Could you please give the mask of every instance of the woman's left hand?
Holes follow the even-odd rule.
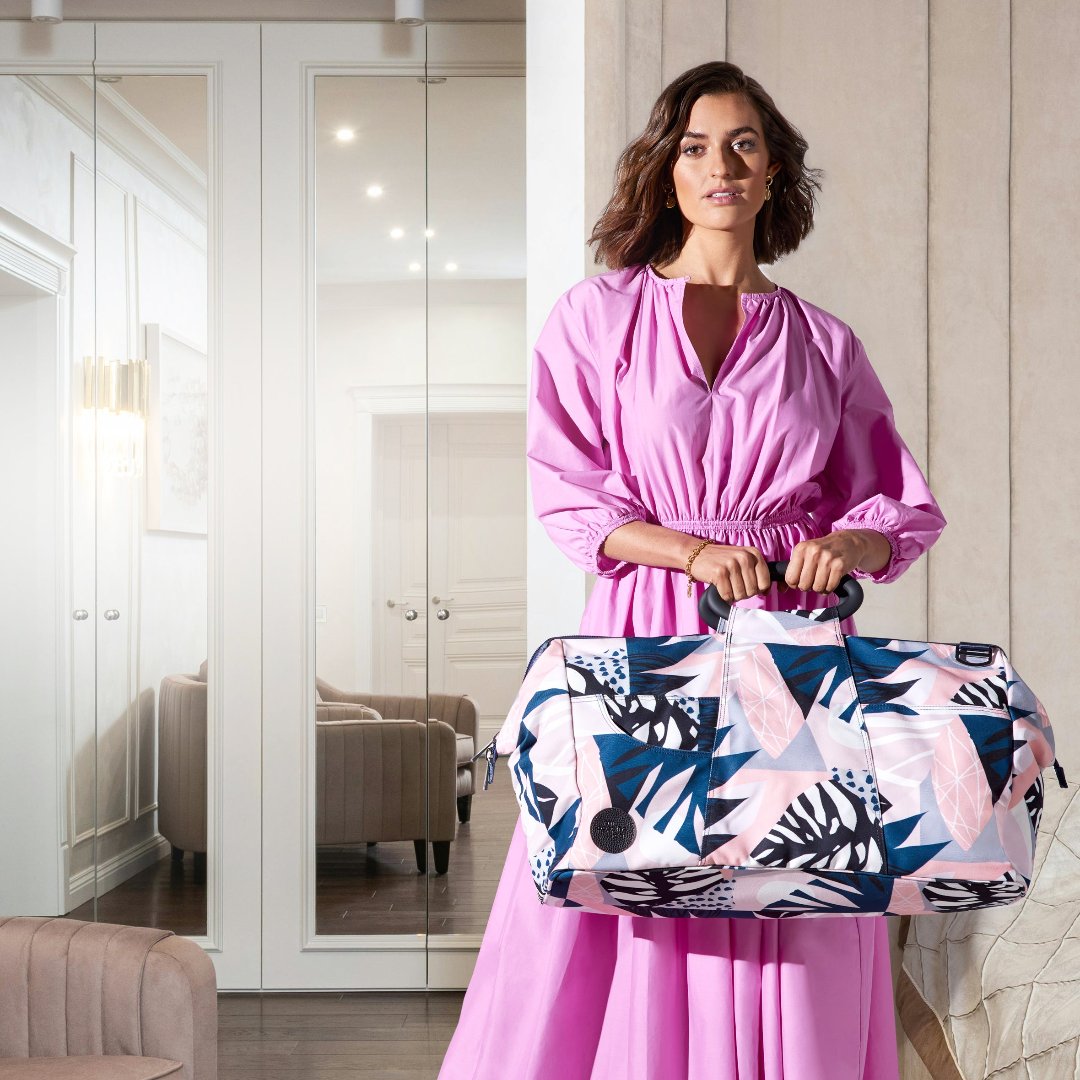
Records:
[[[891,556],[891,546],[887,538],[879,531],[870,529],[849,529],[834,532],[819,538],[811,538],[797,543],[791,551],[784,580],[778,584],[780,591],[790,588],[821,593],[832,592],[839,584],[841,578],[856,567],[873,572],[885,566]]]

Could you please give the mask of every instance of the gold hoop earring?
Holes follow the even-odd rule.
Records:
[[[665,187],[665,191],[667,195],[665,203],[666,208],[673,208],[677,206],[677,201],[672,187]]]
[[[774,177],[773,175],[769,175],[766,180],[765,200],[769,200],[772,196],[772,184]]]

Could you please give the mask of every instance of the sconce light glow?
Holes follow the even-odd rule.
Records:
[[[341,127],[335,133],[335,138],[340,142],[346,143],[355,140],[355,132],[352,128]]]
[[[435,235],[435,230],[432,228],[425,228],[425,237],[430,238]]]
[[[420,263],[415,261],[409,263],[409,270],[413,272],[417,272],[421,270],[422,267]]]
[[[452,272],[458,270],[458,264],[455,262],[449,262],[445,264],[445,270]]]
[[[376,198],[381,197],[383,193],[383,189],[381,185],[373,184],[366,187],[366,193],[369,197]]]
[[[390,229],[390,237],[394,239],[400,239],[404,234],[404,230],[400,227],[394,227]]]

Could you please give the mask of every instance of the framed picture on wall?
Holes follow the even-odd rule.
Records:
[[[160,324],[147,322],[144,326],[146,358],[149,370],[149,397],[147,423],[146,477],[146,527],[148,531],[178,532],[205,535],[207,531],[208,470],[207,357],[205,350]]]

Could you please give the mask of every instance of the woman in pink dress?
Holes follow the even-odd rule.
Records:
[[[553,540],[575,565],[597,576],[578,633],[638,636],[706,633],[697,602],[710,582],[726,600],[771,610],[822,607],[843,575],[892,582],[937,540],[946,523],[917,463],[894,426],[892,407],[858,337],[842,320],[765,278],[758,267],[794,250],[811,229],[814,180],[803,162],[807,145],[758,84],[731,64],[714,62],[687,71],[661,93],[644,133],[622,153],[614,195],[591,236],[609,270],[576,283],[559,297],[538,338],[533,358],[527,448],[534,509]],[[519,819],[514,830],[489,921],[439,1080],[896,1080],[898,1069],[886,917],[784,919],[630,917],[539,905]],[[771,583],[765,561],[791,559],[784,583]],[[847,635],[859,633],[851,617],[840,624]]]

